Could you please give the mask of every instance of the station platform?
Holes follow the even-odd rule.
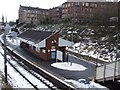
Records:
[[[13,48],[14,51],[19,53],[19,55],[20,55],[28,60],[32,62],[38,66],[39,66],[50,72],[62,77],[64,77],[66,79],[71,79],[75,80],[84,79],[88,80],[95,76],[95,68],[96,68],[94,64],[87,62],[78,58],[72,57],[74,56],[69,56],[70,61],[73,63],[79,64],[82,65],[87,68],[85,71],[71,71],[59,69],[56,68],[51,66],[51,64],[57,62],[52,60],[45,61],[41,59],[38,59],[38,58],[34,56],[30,53],[24,50],[18,46],[10,44],[8,45],[12,48]]]

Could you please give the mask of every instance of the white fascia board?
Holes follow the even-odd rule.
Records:
[[[31,41],[18,37],[20,41],[22,41],[26,43],[34,46],[35,43]]]
[[[69,47],[73,45],[73,43],[67,40],[60,38],[59,39],[59,45],[60,47],[63,46]]]

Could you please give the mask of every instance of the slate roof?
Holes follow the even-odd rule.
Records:
[[[35,43],[39,43],[41,41],[45,39],[54,33],[46,31],[40,31],[32,30],[28,30],[19,35],[17,36],[19,37],[26,40],[31,41]]]
[[[40,7],[35,7],[25,6],[21,6],[20,4],[20,8],[24,9],[25,10],[35,10],[40,11],[38,10],[48,11],[48,9],[38,8]]]

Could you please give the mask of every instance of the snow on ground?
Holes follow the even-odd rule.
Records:
[[[16,67],[18,71],[19,70],[23,75],[27,76],[27,80],[28,79],[35,85],[39,88],[47,88],[44,84],[32,75],[23,68],[20,66],[14,61],[12,61],[12,65],[13,63]],[[13,73],[14,73],[14,72],[13,71]],[[20,81],[20,80],[19,79],[19,81]],[[21,85],[21,87],[22,87],[22,86]]]
[[[8,82],[9,82],[12,87],[13,85],[13,88],[27,88],[28,86],[28,88],[32,87],[33,88],[31,85],[26,82],[27,81],[23,79],[12,67],[8,64],[7,63],[8,73]],[[4,59],[2,55],[0,53],[0,70],[4,76]]]
[[[77,88],[92,88],[92,90],[100,90],[98,89],[104,90],[102,89],[108,90],[106,87],[102,86],[99,84],[92,81],[88,82],[84,79],[79,79],[78,81],[70,79],[68,80],[69,79],[65,79],[65,81],[71,83]]]
[[[0,45],[0,51],[3,55],[4,51]]]
[[[97,59],[98,57],[98,59],[106,62],[110,62],[115,61],[116,57],[116,56],[115,52],[108,52],[108,49],[104,48],[106,47],[102,48],[96,46],[97,44],[98,43],[94,43],[90,42],[87,44],[83,42],[78,42],[80,43],[76,43],[73,45],[73,49],[68,49],[73,52],[82,54],[83,55],[90,56]]]
[[[17,38],[12,38],[6,37],[6,40],[14,45],[19,46],[20,44],[20,40],[16,37]]]
[[[9,77],[9,81],[13,87],[18,87],[22,88],[26,87],[31,88],[29,87],[33,87],[27,82],[8,64],[9,69],[8,71]],[[76,71],[83,71],[87,69],[87,68],[81,65],[75,64],[77,63],[72,63],[72,66],[70,61],[69,63],[67,62],[56,62],[58,63],[54,63],[50,65],[53,66],[53,67],[65,70]],[[83,79],[81,79],[77,81],[73,80],[66,80],[64,81],[72,83],[75,86],[79,88],[105,88],[105,87],[98,84],[94,82],[90,81],[89,83],[85,83],[85,80]],[[83,54],[83,55],[87,55],[95,57],[95,58],[100,56],[97,56],[97,54],[94,54],[94,49],[92,52],[92,50],[88,52],[88,50],[83,49],[87,46],[83,43],[78,43],[73,46],[74,49],[72,51]],[[33,79],[31,79],[34,83],[38,84],[36,82],[35,80],[34,82],[35,78],[32,78],[30,74],[27,73],[29,72],[24,72],[24,69],[20,67],[15,63],[17,62],[12,61],[13,64],[16,65],[17,68],[22,72],[27,75],[28,75],[29,80],[31,78]],[[0,54],[0,72],[1,70],[4,75],[4,60],[2,56]],[[19,40],[16,38],[17,39],[13,39],[7,38],[7,40],[15,45],[19,45]],[[0,46],[0,52],[4,53],[2,49],[1,48]],[[81,48],[80,46],[81,44]],[[39,86],[41,86],[40,84]]]
[[[92,88],[92,90],[93,90],[93,88],[96,90],[97,89],[98,90],[99,87],[101,90],[103,90],[104,87],[106,90],[106,87],[102,86],[99,84],[92,81],[88,82],[84,79],[79,79],[78,81],[70,79],[71,80],[65,79],[65,81],[71,83],[77,88]],[[50,65],[56,68],[65,70],[74,71],[83,71],[87,69],[87,68],[82,65],[74,63],[73,62],[71,66],[71,62],[56,62],[58,63],[54,63]]]
[[[0,71],[0,90],[2,89],[2,75]]]
[[[70,62],[56,62],[58,63],[54,63],[50,65],[56,68],[65,70],[74,71],[85,71],[87,68],[82,65]]]
[[[13,88],[33,88],[23,77],[18,74],[20,73],[18,73],[13,69],[15,68],[13,68],[8,64],[7,63],[8,73],[8,81]]]
[[[9,37],[9,35],[6,35],[6,38],[7,42],[14,44],[12,45],[20,46],[20,40],[16,37]],[[3,42],[2,38],[3,36],[3,34],[1,34],[0,37],[1,42]]]
[[[21,76],[20,75],[20,74],[15,71],[14,68],[13,68],[8,64],[10,63],[7,63],[8,75],[8,81],[13,88],[33,88],[33,86],[32,86]],[[12,64],[14,64],[17,69],[26,76],[27,76],[27,78],[31,81],[39,88],[47,88],[47,86],[46,86],[42,83],[36,78],[33,76],[20,66],[14,61],[10,60]],[[2,55],[0,54],[0,70],[4,76],[4,59]],[[0,48],[0,52],[2,51],[3,53],[1,46]]]
[[[49,86],[54,87],[54,85],[46,79],[37,73],[33,71],[30,71],[33,73],[43,81],[49,85]]]

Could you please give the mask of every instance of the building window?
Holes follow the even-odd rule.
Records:
[[[67,7],[68,4],[67,3],[65,7]]]
[[[52,46],[51,49],[51,51],[56,51],[56,50],[55,46]]]
[[[75,2],[75,5],[80,5],[80,3],[79,2]]]
[[[26,10],[23,11],[26,12]]]
[[[92,3],[91,2],[90,7],[94,7],[94,4]]]
[[[87,8],[89,5],[89,3],[86,3]]]
[[[59,11],[59,8],[55,9],[58,11]]]
[[[92,11],[92,7],[90,10],[90,14]]]
[[[53,49],[55,49],[55,46],[50,47]]]
[[[82,6],[84,6],[84,2],[83,1]]]
[[[73,6],[73,3],[71,3],[71,6]]]
[[[40,52],[40,47],[36,47],[36,51],[39,52]]]
[[[95,7],[97,7],[97,4],[95,4]]]
[[[65,6],[66,5],[63,5],[63,9]]]
[[[44,49],[42,49],[42,53],[46,53],[46,50]]]
[[[57,43],[56,40],[52,40],[52,44],[56,44]]]
[[[71,6],[69,2],[68,7],[70,7]]]

